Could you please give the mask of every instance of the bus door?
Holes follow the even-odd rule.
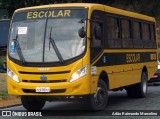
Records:
[[[104,34],[104,20],[102,16],[103,13],[99,11],[95,11],[92,13],[91,22],[91,42],[90,46],[91,50],[90,48],[91,52],[91,56],[90,61],[91,59],[91,64],[97,59],[102,52],[103,50],[104,44],[103,46],[104,42],[104,36],[103,38]]]
[[[91,27],[91,31],[90,48],[90,54],[91,70],[91,92],[96,92],[97,83],[98,83],[99,76],[98,71],[99,73],[99,68],[105,64],[102,64],[102,63],[98,61],[103,51],[104,45],[103,47],[104,41],[104,25],[103,12],[98,11],[94,11],[92,14],[91,21],[90,19]]]

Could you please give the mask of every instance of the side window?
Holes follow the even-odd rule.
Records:
[[[121,24],[122,28],[121,26],[122,30],[122,42],[123,48],[133,48],[133,43],[132,36],[131,32],[132,34],[131,30],[132,32],[132,24],[130,20],[126,19],[121,19]]]
[[[93,11],[91,18],[91,33],[90,48],[91,57],[90,59],[92,63],[98,56],[99,56],[103,49],[104,43],[103,39],[104,25],[103,27],[104,21],[104,17],[105,13],[100,11]]]
[[[149,25],[145,23],[142,23],[142,39],[147,41],[147,39],[148,41],[150,37],[149,36]]]
[[[155,25],[151,24],[150,25],[150,37],[152,44],[152,48],[156,48],[156,44],[155,31]]]
[[[107,20],[106,18],[107,22],[107,25],[106,23],[107,27],[107,38],[110,39],[116,39],[120,38],[120,34],[119,23],[119,19],[114,17],[108,16],[107,15]]]
[[[102,24],[101,23],[93,22],[92,23],[91,32],[91,36],[92,40],[91,41],[91,45],[94,47],[102,47],[102,32],[103,32],[102,28]]]
[[[142,37],[141,34],[142,36],[141,31],[141,23],[137,21],[133,21],[133,44],[134,48],[143,48],[143,43],[141,37]]]
[[[133,38],[137,40],[140,40],[141,39],[140,30],[140,23],[135,21],[133,23]]]
[[[122,26],[122,39],[130,39],[131,37],[131,35],[130,32],[131,34],[130,29],[130,25],[129,20],[123,19],[121,20]]]
[[[107,36],[107,38],[106,38],[108,42],[108,47],[111,48],[121,48],[121,42],[120,33],[120,29],[119,18],[118,17],[110,16],[107,15],[106,18],[106,31],[105,32],[107,33],[105,33]]]
[[[145,23],[142,23],[142,32],[143,46],[145,48],[152,48],[152,45],[150,37],[149,24]]]

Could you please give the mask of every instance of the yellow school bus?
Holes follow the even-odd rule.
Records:
[[[113,91],[125,89],[129,97],[136,98],[142,98],[146,97],[147,91],[147,82],[157,69],[157,45],[155,27],[155,19],[151,17],[102,5],[98,4],[72,3],[74,4],[58,4],[32,7],[24,8],[16,10],[12,19],[8,45],[7,66],[8,94],[20,95],[23,106],[28,110],[41,110],[45,104],[46,101],[52,101],[58,99],[63,99],[67,100],[74,99],[79,99],[86,104],[87,107],[92,110],[105,110],[108,100],[108,91]]]

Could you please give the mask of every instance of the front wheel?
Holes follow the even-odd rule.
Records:
[[[85,103],[86,105],[84,106],[87,106],[89,110],[100,111],[100,110],[104,110],[106,108],[108,100],[108,89],[106,83],[102,80],[101,79],[98,81],[97,92],[94,94],[92,94],[87,97],[87,100],[84,101],[86,101]]]
[[[45,101],[37,99],[39,98],[37,97],[25,96],[21,96],[21,101],[25,109],[27,109],[29,111],[36,111],[40,110],[44,107],[45,103]]]

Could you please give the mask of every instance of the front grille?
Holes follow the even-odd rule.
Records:
[[[20,74],[30,74],[39,75],[43,75],[56,74],[61,74],[70,73],[70,71],[66,71],[52,72],[31,72],[19,71]]]
[[[66,91],[66,89],[56,89],[52,90],[49,92],[36,92],[36,90],[32,89],[22,89],[24,93],[39,93],[43,94],[50,93],[65,93]]]
[[[66,82],[68,80],[64,79],[60,79],[58,80],[48,80],[44,81],[38,80],[22,80],[22,82],[31,83],[57,83]]]

